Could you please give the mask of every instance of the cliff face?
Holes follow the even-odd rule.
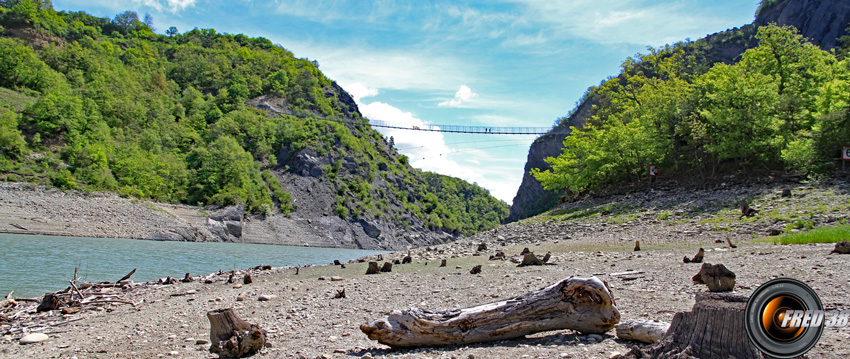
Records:
[[[850,2],[843,0],[786,0],[778,2],[773,6],[762,9],[759,13],[754,23],[757,27],[773,23],[784,25],[790,25],[795,27],[814,44],[824,49],[831,49],[838,45],[837,39],[846,34],[850,20]]]
[[[813,43],[824,49],[830,49],[838,46],[838,38],[846,34],[850,21],[850,3],[846,0],[784,0],[760,11],[753,24],[710,35],[697,42],[706,42],[709,46],[702,46],[697,60],[709,66],[720,61],[729,64],[737,62],[744,51],[757,45],[754,36],[759,26],[775,23],[783,26],[790,25],[794,26]],[[571,126],[581,127],[592,115],[593,95],[585,99],[567,122],[556,127],[549,134],[541,136],[531,145],[522,182],[514,199],[508,221],[512,222],[544,212],[557,204],[561,194],[553,191],[546,191],[529,173],[532,168],[549,169],[549,165],[544,162],[545,158],[559,155],[562,151],[565,135],[561,134]]]

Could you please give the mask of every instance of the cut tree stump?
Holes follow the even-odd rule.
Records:
[[[486,251],[488,249],[486,243],[482,243],[477,247],[477,251],[479,252]]]
[[[440,267],[446,267],[447,263],[446,264],[447,260],[446,259],[442,259],[441,262]]]
[[[744,312],[748,298],[724,293],[704,293],[698,293],[692,311],[676,313],[664,337],[654,345],[642,348],[636,347],[621,357],[631,359],[641,358],[680,359],[727,359],[733,357],[737,359],[761,359],[765,358],[749,340],[745,328]]]
[[[482,265],[476,265],[470,270],[470,274],[476,275],[474,274],[480,274],[482,269]]]
[[[633,340],[651,344],[657,342],[662,338],[663,338],[670,326],[670,323],[657,321],[645,320],[627,320],[616,325],[616,334],[618,338],[625,340]]]
[[[503,260],[506,258],[506,254],[505,256],[504,252],[497,250],[495,254],[490,256],[489,259],[490,260]]]
[[[524,255],[522,262],[517,266],[519,267],[537,265],[544,265],[545,263],[535,256],[533,253],[530,252],[525,254]]]
[[[401,262],[401,264],[408,264],[412,262],[412,258],[410,254],[409,254],[403,258]]]
[[[634,251],[639,251],[641,250],[640,245],[638,240],[635,241]]]
[[[604,333],[613,328],[620,320],[620,315],[614,304],[613,295],[601,280],[593,278],[569,278],[542,289],[502,301],[466,308],[438,311],[416,308],[401,311],[395,310],[388,316],[360,326],[361,331],[371,339],[395,348],[478,343],[511,339],[545,331],[571,329],[585,334]]]
[[[835,244],[835,248],[830,252],[830,254],[834,253],[843,254],[850,254],[850,241],[849,243],[846,239],[841,242],[839,242]]]
[[[186,273],[184,277],[184,279],[182,279],[182,282],[186,283],[193,282],[194,280],[190,275],[190,273]]]
[[[379,267],[377,262],[370,262],[369,261],[367,270],[365,274],[378,274],[379,272]]]
[[[46,293],[36,310],[36,312],[42,312],[56,310],[67,304],[62,299],[54,293]]]
[[[547,252],[541,260],[544,263],[548,263],[551,257],[551,253],[549,252]]]
[[[741,216],[740,214],[739,219],[746,217],[750,217],[756,215],[760,211],[749,207],[748,203],[745,201],[741,201],[741,206],[740,204],[741,212]]]
[[[209,351],[216,354],[223,359],[238,358],[256,353],[266,345],[266,331],[255,324],[251,324],[239,318],[232,308],[214,310],[206,313],[211,325],[210,334],[210,339],[211,345]]]
[[[735,285],[736,275],[722,264],[711,265],[710,263],[704,263],[699,271],[692,279],[695,284],[706,284],[711,292],[717,292],[732,291]]]
[[[381,269],[380,268],[380,272],[392,272],[392,268],[393,264],[390,262],[385,262]]]
[[[253,282],[252,276],[250,274],[246,274],[243,279],[243,283],[246,284],[252,284]]]
[[[701,248],[699,248],[698,253],[691,259],[687,258],[689,257],[684,257],[683,260],[684,263],[702,263],[702,262],[704,258],[704,250],[701,246]]]

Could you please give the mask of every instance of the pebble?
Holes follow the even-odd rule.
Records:
[[[343,279],[342,277],[336,276],[331,276],[330,279],[332,281],[342,281]]]
[[[194,338],[187,338],[183,341],[188,342],[194,342],[197,340]]]
[[[597,342],[602,342],[604,339],[601,335],[597,334],[589,334],[588,337],[589,340],[594,340]]]
[[[206,339],[197,339],[195,342],[195,344],[200,345],[205,345],[210,343],[210,341]]]
[[[239,294],[239,296],[238,294],[235,300],[240,302],[245,300],[245,296],[241,294]]]
[[[31,344],[41,342],[46,340],[49,339],[48,335],[47,335],[43,333],[31,333],[21,338],[19,341],[20,344]]]
[[[179,352],[177,351],[171,351],[167,354],[171,356],[175,356],[179,355]]]
[[[243,285],[241,284],[236,284],[232,287],[235,289],[239,289],[243,287]]]
[[[263,294],[258,297],[258,301],[270,301],[278,297],[275,295],[271,295]]]

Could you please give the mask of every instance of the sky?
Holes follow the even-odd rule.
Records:
[[[111,18],[127,9],[152,16],[158,34],[174,25],[181,33],[197,28],[265,38],[293,52],[296,57],[318,61],[321,71],[353,96],[365,118],[416,125],[435,124],[503,127],[549,127],[572,110],[587,89],[620,72],[620,64],[630,56],[646,52],[647,46],[657,47],[752,23],[759,0],[506,0],[480,1],[428,0],[295,0],[279,1],[227,0],[53,0],[55,10],[84,11],[95,16]],[[400,153],[409,156],[412,167],[458,177],[488,189],[492,195],[510,204],[521,182],[529,147],[536,136],[438,133],[375,128],[387,137],[392,136]]]

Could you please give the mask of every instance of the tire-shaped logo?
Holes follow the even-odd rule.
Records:
[[[786,278],[778,278],[765,283],[757,289],[750,298],[745,309],[745,327],[750,340],[763,353],[776,358],[793,358],[805,354],[817,343],[823,331],[822,322],[817,325],[806,325],[800,320],[795,321],[790,316],[791,311],[818,311],[822,314],[823,306],[817,294],[806,284],[797,280]]]

